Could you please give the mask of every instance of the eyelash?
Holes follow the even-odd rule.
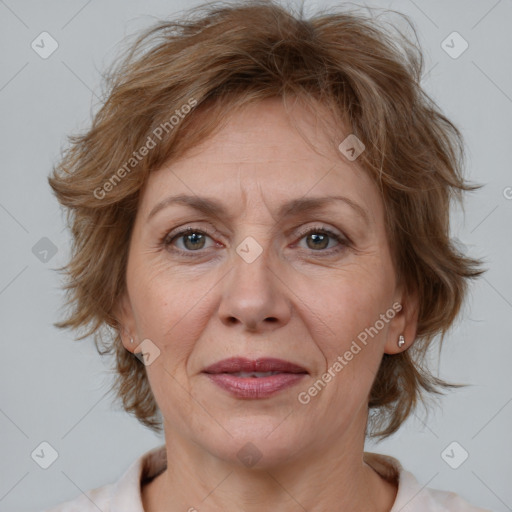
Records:
[[[330,256],[338,253],[351,245],[351,242],[345,237],[323,226],[315,226],[299,233],[299,241],[311,234],[325,234],[337,241],[339,245],[328,250],[311,251],[323,256]],[[162,243],[166,248],[170,248],[171,250],[187,257],[192,257],[197,256],[193,253],[201,253],[201,250],[193,251],[186,251],[174,248],[172,244],[174,241],[186,235],[193,233],[206,235],[212,238],[216,234],[206,229],[197,229],[193,227],[188,227],[174,234],[168,234],[162,239]]]

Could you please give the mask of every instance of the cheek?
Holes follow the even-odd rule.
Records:
[[[156,333],[169,329],[178,322],[179,317],[184,315],[183,311],[187,309],[186,289],[176,278],[171,269],[169,269],[160,253],[145,253],[136,245],[133,249],[133,258],[129,262],[127,276],[129,292],[138,327]]]
[[[218,275],[205,275],[199,278],[169,267],[165,259],[161,257],[147,258],[143,265],[134,260],[131,273],[129,273],[130,294],[138,335],[142,338],[148,338],[154,342],[160,350],[167,371],[173,374],[185,375],[189,358],[214,311],[211,296],[208,292],[218,280]],[[148,366],[148,372],[154,373],[153,368]]]
[[[325,367],[316,378],[326,382],[326,386],[313,383],[313,387],[305,391],[313,396],[317,395],[328,415],[333,417],[333,422],[342,422],[355,415],[357,410],[365,405],[382,357],[388,324],[384,323],[382,329],[376,329],[376,323],[382,322],[379,317],[391,308],[391,296],[383,281],[360,279],[350,277],[332,284],[330,296],[326,296],[315,310],[323,312],[327,336],[317,336],[316,343],[323,355]],[[318,320],[313,320],[318,325]]]
[[[361,364],[368,364],[373,365],[381,350],[381,341],[384,340],[388,324],[379,319],[391,308],[392,298],[392,287],[388,278],[382,271],[382,265],[377,272],[377,265],[371,265],[363,267],[354,265],[331,279],[328,289],[315,301],[314,310],[321,312],[321,317],[326,327],[324,331],[328,335],[317,341],[329,365],[339,356],[343,356],[347,351],[351,350],[358,353],[346,356],[351,359],[350,366],[357,366]],[[312,318],[312,322],[319,323]]]

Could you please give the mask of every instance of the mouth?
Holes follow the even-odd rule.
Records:
[[[237,357],[220,361],[206,368],[203,372],[212,382],[234,397],[248,399],[257,399],[269,397],[296,384],[308,374],[307,369],[288,361],[272,358],[264,358],[253,360]]]
[[[235,375],[243,377],[260,376],[264,377],[268,374],[288,373],[297,374],[308,373],[306,369],[294,363],[280,359],[272,358],[263,358],[252,360],[240,357],[235,357],[223,360],[209,366],[203,370],[204,373],[213,374],[219,374],[223,373]]]
[[[230,375],[243,378],[261,378],[282,373],[283,372],[274,371],[276,372],[240,372],[230,373]]]

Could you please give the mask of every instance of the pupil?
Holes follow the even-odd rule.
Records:
[[[195,248],[193,247],[197,248],[196,242],[201,242],[202,236],[202,235],[195,233],[191,234],[186,236],[186,241],[188,242],[192,242],[192,247]]]
[[[327,236],[323,234],[317,235],[319,234],[312,234],[314,235],[309,235],[312,237],[314,241],[320,241],[320,244],[315,243],[314,246],[314,247],[318,248],[319,247],[324,247],[324,245],[322,245],[322,242],[326,242],[324,241],[327,240]]]

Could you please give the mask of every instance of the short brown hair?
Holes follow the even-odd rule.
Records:
[[[420,86],[424,63],[420,47],[396,28],[394,35],[374,17],[353,11],[320,13],[310,18],[269,1],[206,4],[188,12],[180,21],[160,21],[140,35],[120,62],[106,76],[107,96],[87,133],[70,137],[70,145],[48,180],[62,205],[68,208],[68,220],[73,236],[72,256],[66,268],[69,316],[55,326],[86,329],[79,339],[93,334],[98,352],[116,354],[116,378],[113,387],[125,410],[158,433],[162,429],[160,413],[149,385],[144,365],[122,346],[115,309],[126,288],[125,275],[130,237],[140,195],[149,173],[206,138],[228,117],[225,113],[266,98],[298,97],[325,105],[366,147],[357,162],[373,178],[385,204],[386,226],[398,278],[420,298],[416,341],[409,349],[396,355],[384,355],[369,396],[369,436],[385,438],[397,430],[424,396],[423,391],[439,393],[441,388],[457,387],[434,376],[423,363],[427,349],[439,334],[442,339],[458,315],[467,292],[468,280],[481,275],[480,261],[465,256],[451,240],[449,218],[451,199],[462,201],[462,192],[477,189],[463,179],[464,147],[461,134]],[[157,133],[161,135],[156,145],[139,158],[141,150]],[[171,121],[187,104],[196,107],[176,123]],[[201,111],[206,122],[190,126]],[[413,24],[404,14],[386,10],[403,17],[416,34]]]

